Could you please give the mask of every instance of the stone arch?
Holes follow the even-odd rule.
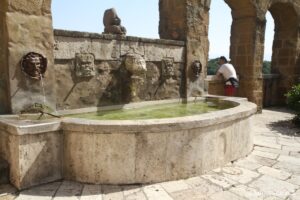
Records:
[[[278,103],[283,104],[285,101],[284,95],[291,87],[294,84],[298,81],[300,73],[299,58],[299,16],[295,8],[292,3],[286,2],[275,2],[268,8],[274,20],[275,26],[275,31],[273,44],[272,51],[272,72],[280,75],[279,83],[277,89],[278,99]]]
[[[251,101],[257,104],[260,110],[262,106],[262,75],[261,71],[263,59],[264,33],[266,23],[264,19],[262,20],[257,17],[258,13],[256,6],[251,0],[242,1],[234,0],[224,0],[229,6],[232,10],[232,18],[233,20],[231,28],[230,49],[230,55],[232,62],[236,69],[239,76],[240,82],[240,87],[238,91],[238,95],[243,97],[247,97]]]

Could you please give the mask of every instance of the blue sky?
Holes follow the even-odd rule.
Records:
[[[59,29],[74,30],[81,31],[102,33],[104,29],[102,19],[103,21],[103,14],[106,9],[114,7],[122,21],[122,25],[126,27],[127,31],[127,35],[150,38],[159,38],[158,31],[159,17],[158,4],[158,0],[149,0],[145,1],[139,0],[107,0],[103,1],[97,0],[52,0],[52,4],[53,24],[54,28]],[[210,48],[209,57],[212,58],[218,57],[222,55],[229,57],[230,33],[230,28],[232,21],[230,9],[224,1],[218,0],[212,0],[210,14],[209,36]],[[271,60],[272,44],[274,33],[274,23],[270,14],[267,14],[267,21],[265,49],[265,60]]]

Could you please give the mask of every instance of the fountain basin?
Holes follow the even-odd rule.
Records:
[[[31,121],[17,120],[13,118],[1,118],[1,139],[0,150],[1,154],[10,164],[10,180],[17,188],[23,188],[64,178],[65,179],[89,183],[110,184],[120,184],[149,183],[180,179],[199,175],[246,155],[252,150],[253,145],[251,129],[251,117],[256,111],[256,105],[242,98],[222,98],[215,98],[221,103],[231,103],[233,107],[228,109],[192,116],[174,118],[143,120],[93,120],[70,118],[66,118],[55,120]],[[151,104],[151,102],[130,104],[129,106],[137,106]],[[94,110],[89,108],[83,111],[89,111]]]

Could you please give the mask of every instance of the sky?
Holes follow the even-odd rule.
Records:
[[[127,29],[127,35],[148,38],[159,38],[158,31],[159,17],[158,0],[149,0],[145,1],[139,0],[101,0],[52,0],[52,5],[53,25],[55,29],[75,30],[78,31],[102,33],[104,29],[103,22],[103,14],[106,9],[114,7],[117,11],[117,13],[121,20],[121,24]],[[230,33],[230,29],[232,21],[231,14],[231,10],[225,2],[221,0],[212,0],[211,3],[210,13],[209,36],[210,45],[209,58],[215,58],[223,55],[229,58]],[[272,45],[274,34],[274,22],[269,12],[266,17],[267,19],[267,23],[265,39],[265,47],[264,60],[271,60],[272,49]]]

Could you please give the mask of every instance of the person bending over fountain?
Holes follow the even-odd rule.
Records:
[[[234,96],[236,92],[236,88],[238,87],[239,83],[237,76],[236,71],[232,64],[231,64],[227,61],[226,57],[222,56],[221,56],[218,61],[218,65],[220,66],[217,71],[216,75],[216,79],[220,78],[218,77],[223,77],[225,81],[225,95],[228,96]]]
[[[109,34],[115,34],[126,35],[126,28],[122,26],[121,25],[121,20],[118,16],[115,9],[114,8],[110,8],[110,9],[105,10],[104,14],[103,21],[105,27],[104,29],[104,33]]]

